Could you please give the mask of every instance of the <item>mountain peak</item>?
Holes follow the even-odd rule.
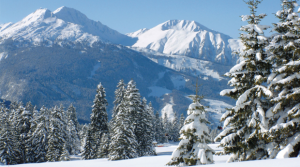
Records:
[[[49,17],[51,17],[52,13],[51,15],[51,11],[46,8],[41,8],[39,9],[38,9],[34,12],[30,14],[23,19],[22,18],[22,22],[31,22],[29,23],[45,19]]]
[[[208,28],[202,25],[201,24],[194,21],[186,20],[169,20],[159,25],[159,28],[160,26],[162,30],[170,30],[168,29],[181,30],[191,31],[195,32],[203,30],[209,30]]]
[[[86,15],[85,15],[79,11],[75,9],[63,6],[54,11],[53,14],[55,14],[56,17],[63,20],[67,22],[69,22],[81,25],[87,24],[85,23],[89,21],[89,20]]]

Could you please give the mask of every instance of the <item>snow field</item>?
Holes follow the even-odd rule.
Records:
[[[131,159],[125,160],[113,161],[109,161],[106,159],[84,160],[80,160],[80,157],[76,156],[71,156],[71,161],[54,162],[36,163],[20,164],[15,166],[22,167],[97,167],[101,166],[106,167],[165,167],[165,164],[171,159],[171,155],[173,151],[177,148],[177,143],[172,143],[168,144],[165,144],[164,147],[156,147],[157,156],[148,156]],[[299,167],[300,162],[300,158],[296,158],[276,159],[266,160],[246,161],[242,162],[226,163],[229,157],[229,155],[218,156],[214,155],[214,159],[215,163],[206,165],[210,167]],[[223,148],[217,148],[218,144],[209,144],[210,147],[216,151],[221,151]],[[3,166],[2,163],[0,166]]]

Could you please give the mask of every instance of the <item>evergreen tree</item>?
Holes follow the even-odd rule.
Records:
[[[165,136],[163,128],[163,124],[160,115],[159,117],[159,112],[157,111],[155,115],[155,139],[157,142],[158,143],[164,143],[165,141]]]
[[[270,53],[270,59],[273,65],[272,73],[268,79],[268,88],[273,92],[273,96],[271,100],[272,105],[267,114],[270,119],[270,128],[268,133],[266,133],[266,137],[269,144],[269,150],[270,158],[283,158],[300,156],[299,152],[300,150],[300,132],[300,111],[300,85],[299,87],[300,79],[299,75],[300,63],[300,57],[299,30],[300,26],[299,17],[295,10],[298,5],[296,0],[282,0],[282,9],[277,12],[276,15],[281,22],[274,24],[274,29],[276,33],[273,37],[267,49]]]
[[[126,89],[125,86],[127,85],[125,85],[123,80],[124,79],[120,80],[117,86],[117,89],[115,91],[115,98],[113,112],[112,117],[113,119],[118,112],[119,110],[119,107],[121,103],[123,100]]]
[[[137,123],[137,132],[139,132],[137,136],[139,146],[138,149],[139,156],[152,155],[156,155],[155,148],[154,150],[153,143],[153,130],[154,132],[152,121],[152,117],[149,111],[149,108],[147,104],[147,101],[144,97],[142,103],[142,108],[141,112],[138,113],[139,115]],[[139,135],[139,139],[138,137]]]
[[[120,104],[119,108],[119,112],[115,115],[115,124],[112,129],[111,128],[112,132],[111,142],[109,145],[109,160],[117,160],[134,158],[138,157],[138,145],[135,134],[134,133],[134,127],[132,123],[132,114],[130,109],[126,105],[127,103],[124,98],[124,101]]]
[[[80,150],[80,142],[78,129],[79,125],[78,120],[76,115],[76,111],[75,107],[71,104],[68,109],[67,112],[67,130],[69,133],[70,134],[69,139],[69,145],[68,143],[67,148],[70,154],[72,155],[79,154]]]
[[[137,150],[139,155],[141,155],[141,149],[140,145],[142,141],[144,136],[143,127],[145,125],[144,122],[142,122],[144,111],[143,105],[141,101],[141,97],[139,91],[136,87],[136,83],[132,80],[127,84],[127,88],[124,95],[124,100],[123,100],[125,108],[125,111],[128,111],[130,114],[129,118],[131,121],[131,125],[133,126],[133,130],[135,138],[137,141],[138,145]]]
[[[235,88],[224,90],[220,93],[223,97],[225,95],[237,100],[234,107],[223,114],[221,121],[224,121],[224,131],[216,137],[216,140],[221,140],[220,146],[224,147],[225,154],[231,153],[231,155],[227,162],[261,159],[269,157],[268,156],[265,140],[262,139],[263,133],[268,130],[268,125],[266,116],[266,112],[269,106],[268,98],[273,95],[265,86],[267,78],[270,72],[270,64],[266,61],[267,57],[264,47],[268,44],[268,39],[263,34],[263,30],[267,29],[270,26],[259,25],[260,21],[267,15],[264,14],[256,15],[256,9],[261,0],[249,0],[244,2],[249,6],[251,14],[241,16],[243,21],[248,21],[248,25],[242,26],[240,30],[246,32],[246,34],[242,33],[240,37],[245,47],[243,51],[239,52],[239,56],[243,58],[243,60],[224,75],[232,78],[229,82],[230,86]]]
[[[101,138],[103,137],[107,137],[108,135],[108,118],[106,109],[107,103],[105,91],[101,83],[97,86],[97,94],[95,95],[94,104],[92,107],[92,111],[91,118],[90,128],[93,140],[92,144],[96,144],[95,145],[91,151],[95,152],[91,152],[92,156],[87,156],[92,159],[98,158],[102,158],[107,157],[108,151],[108,147],[104,147],[104,146],[108,146],[108,143],[101,143],[101,141],[104,142],[109,142],[109,140],[105,140]],[[99,148],[99,146],[102,146],[102,149]],[[88,150],[84,151],[88,153]],[[84,147],[85,149],[88,147]]]
[[[51,116],[49,122],[48,142],[48,147],[46,157],[47,161],[59,161],[61,156],[63,152],[64,146],[66,143],[66,130],[65,126],[66,126],[64,119],[65,116],[64,115],[63,116],[64,112],[61,106],[60,108],[56,106],[52,109],[51,110]]]
[[[91,129],[90,130],[89,126],[85,126],[88,128],[87,131],[85,139],[85,142],[83,146],[83,150],[81,155],[82,159],[94,159],[95,155],[94,154],[96,151],[96,146]]]
[[[125,85],[123,80],[124,79],[120,80],[117,86],[117,89],[115,91],[115,96],[114,107],[112,113],[112,118],[110,122],[109,121],[109,125],[110,135],[112,136],[115,134],[112,134],[113,132],[112,128],[113,129],[114,129],[116,125],[115,124],[115,117],[119,111],[120,106],[123,101],[125,92],[126,90]]]
[[[0,108],[2,114],[0,118],[1,127],[0,134],[0,161],[6,165],[11,164],[15,164],[19,163],[20,151],[18,147],[16,146],[20,145],[17,143],[19,142],[15,132],[14,132],[16,129],[12,127],[11,123],[9,120],[9,115],[10,117],[9,111],[8,109],[1,107],[3,108]]]
[[[43,106],[40,110],[40,114],[35,116],[34,121],[36,126],[32,128],[34,129],[30,137],[26,142],[28,146],[31,146],[33,160],[29,161],[32,162],[44,162],[46,161],[46,157],[48,140],[48,134],[49,122],[49,118],[50,114],[48,109]]]
[[[172,121],[171,130],[171,134],[170,132],[171,139],[175,142],[179,141],[179,134],[180,128],[178,119],[176,111],[174,115],[174,120]]]
[[[149,118],[151,122],[152,126],[151,134],[153,142],[154,142],[155,139],[156,141],[155,136],[156,132],[155,131],[156,128],[155,121],[154,108],[153,110],[152,104],[153,103],[149,102],[147,110],[149,114],[150,118]]]
[[[87,133],[89,128],[89,124],[84,124],[83,126],[82,124],[79,134],[81,146],[80,151],[83,152],[84,151],[85,141],[86,143]]]
[[[185,121],[185,123],[180,132],[180,142],[176,150],[173,152],[171,160],[167,165],[186,166],[208,164],[213,163],[213,155],[214,151],[206,144],[210,142],[209,130],[206,124],[209,123],[205,117],[205,110],[204,106],[200,104],[200,100],[202,97],[197,95],[198,89],[196,91],[196,96],[193,97],[193,103],[189,105],[188,112],[188,116]]]

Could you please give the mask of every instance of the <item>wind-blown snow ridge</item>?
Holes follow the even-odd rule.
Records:
[[[241,47],[237,40],[231,40],[231,38],[224,34],[211,30],[204,26],[194,21],[182,20],[169,20],[152,28],[148,30],[139,30],[135,32],[127,34],[128,36],[138,38],[138,41],[132,46],[135,47],[146,48],[163,53],[168,54],[184,55],[189,57],[198,58],[218,63],[231,65],[235,64],[237,60],[237,56],[231,53],[233,49],[234,50],[238,50],[237,47]]]
[[[130,45],[133,39],[125,35],[121,34],[114,30],[102,24],[101,22],[88,19],[85,15],[78,11],[74,9],[66,7],[61,7],[53,12],[47,9],[39,9],[34,12],[30,14],[20,21],[14,24],[8,23],[0,26],[0,36],[3,40],[11,38],[15,40],[23,41],[24,40],[29,41],[35,44],[47,41],[50,45],[54,42],[60,41],[79,42],[86,42],[91,45],[95,42],[100,41],[126,45]]]

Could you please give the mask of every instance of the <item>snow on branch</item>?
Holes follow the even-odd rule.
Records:
[[[288,155],[291,155],[289,154],[295,151],[294,148],[300,141],[300,133],[298,133],[294,135],[294,136],[287,146],[278,153],[276,157],[278,159],[287,158],[291,157]]]

